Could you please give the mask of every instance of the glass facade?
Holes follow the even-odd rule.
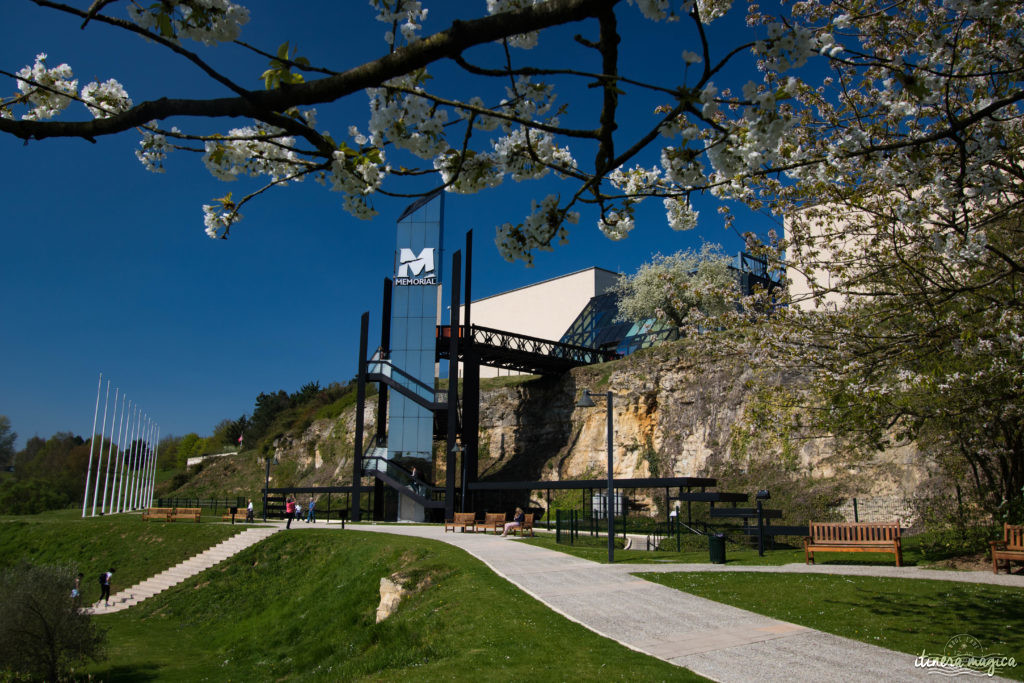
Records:
[[[443,221],[444,193],[435,193],[410,205],[398,220],[392,297],[390,358],[392,365],[432,388],[435,381],[435,340],[443,260]],[[390,393],[390,405],[388,413],[388,458],[403,457],[432,458],[433,413],[395,391]]]
[[[651,319],[635,322],[617,321],[618,309],[617,296],[613,291],[593,297],[559,341],[564,343],[604,350],[614,350],[624,356],[641,349],[679,338],[679,330],[670,323]],[[742,253],[735,258],[731,267],[736,275],[742,296],[750,294],[756,286],[772,288],[779,283],[768,270],[764,261]]]

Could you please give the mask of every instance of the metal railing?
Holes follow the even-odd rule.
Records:
[[[417,477],[413,478],[411,470],[396,461],[385,458],[372,456],[363,458],[363,473],[369,475],[376,471],[382,472],[395,481],[420,496],[429,500],[440,501],[444,500],[445,488],[434,486]]]
[[[474,344],[560,359],[579,364],[592,364],[616,359],[620,356],[613,350],[602,350],[579,346],[551,340],[543,339],[496,329],[472,325],[469,333]],[[451,335],[451,325],[437,327],[437,335],[439,339],[449,339]],[[459,326],[459,339],[467,338],[466,326]]]
[[[438,389],[422,381],[395,365],[378,351],[367,363],[367,376],[372,381],[383,381],[389,385],[408,395],[414,400],[418,398],[424,402],[442,407],[447,403],[447,392]]]
[[[200,508],[220,512],[228,508],[235,507],[243,509],[247,507],[247,501],[245,497],[239,496],[240,497],[216,499],[205,499],[186,497],[178,497],[158,498],[153,501],[152,507],[161,507],[165,508],[182,507]]]

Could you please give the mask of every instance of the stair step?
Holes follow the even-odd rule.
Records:
[[[216,565],[255,544],[278,532],[280,528],[263,528],[247,530],[203,552],[112,596],[107,607],[98,602],[86,609],[95,614],[106,614],[126,609]]]

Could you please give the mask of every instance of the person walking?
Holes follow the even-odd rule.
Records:
[[[307,516],[306,523],[316,523],[315,512],[315,499],[312,497],[310,497],[307,507]]]
[[[250,523],[254,522],[254,507],[252,499],[248,499],[246,514],[246,522]]]
[[[286,526],[287,529],[290,529],[290,525],[295,515],[295,503],[293,497],[288,497],[285,508]]]
[[[80,598],[80,591],[81,581],[84,577],[84,573],[79,572],[75,578],[73,587],[71,592],[71,596],[74,600]]]
[[[101,590],[100,600],[103,600],[105,606],[109,606],[110,593],[112,578],[115,569],[112,566],[109,571],[101,573],[99,579]]]

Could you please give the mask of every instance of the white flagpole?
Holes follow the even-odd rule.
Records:
[[[102,457],[102,443],[105,433],[105,424],[109,399],[109,387],[110,381],[108,380],[104,404],[103,420],[101,426],[101,435],[99,457],[97,464],[97,471],[94,480],[94,489],[92,501],[92,511],[91,516],[96,516],[96,499],[99,488],[99,479]]]
[[[155,479],[157,471],[159,448],[160,427],[156,424],[155,429],[154,454],[152,473],[149,490],[149,506],[152,506],[153,496],[155,492]]]
[[[134,510],[133,492],[135,477],[135,468],[137,467],[138,453],[138,434],[142,416],[141,409],[137,409],[135,426],[133,430],[133,435],[131,445],[131,458],[129,462],[128,474],[127,503],[127,510]]]
[[[141,508],[142,487],[148,464],[149,451],[147,437],[148,427],[150,420],[147,414],[144,419],[140,437],[141,441],[140,463],[135,488],[135,500],[136,508]]]
[[[110,466],[113,450],[115,443],[114,430],[114,426],[117,416],[117,403],[119,396],[119,386],[115,390],[115,399],[111,425],[112,433],[107,455],[105,473],[104,478],[103,495],[100,506],[100,515],[109,514],[109,509],[107,509],[108,494],[110,474]]]
[[[102,385],[102,373],[100,373],[97,389],[97,393],[92,430],[92,435],[90,441],[90,455],[87,470],[87,476],[83,493],[82,515],[83,519],[86,515],[86,510],[88,499],[88,493],[90,481],[93,453],[95,446],[95,428],[98,415],[98,407],[100,392]]]
[[[153,441],[155,430],[155,423],[151,421],[148,435],[150,456],[146,472],[146,476],[143,483],[142,507],[149,507],[151,504],[151,483],[155,469],[155,450]]]
[[[117,445],[113,471],[109,509],[111,513],[115,513],[119,512],[117,502],[117,495],[120,478],[120,467],[122,452],[121,444],[123,443],[123,438],[124,418],[126,410],[126,403],[130,410],[130,405],[126,400],[126,395],[122,395],[122,404],[117,434]]]
[[[145,424],[149,417],[144,413],[141,417],[137,434],[137,449],[135,475],[133,479],[132,488],[132,501],[133,509],[138,509],[138,491],[139,483],[141,478],[143,463],[145,456],[145,449],[144,434]]]
[[[128,478],[132,476],[130,467],[132,458],[132,422],[135,418],[135,414],[139,412],[139,406],[132,405],[132,410],[128,415],[128,423],[124,429],[125,432],[124,437],[128,444],[124,451],[124,459],[121,463],[121,512],[126,512],[128,509]]]
[[[117,473],[118,475],[115,495],[117,502],[117,512],[123,512],[123,505],[124,471],[127,453],[127,449],[123,446],[125,442],[126,435],[126,431],[130,423],[134,408],[132,402],[128,402],[128,420],[123,423],[119,440],[121,446],[119,449]]]

